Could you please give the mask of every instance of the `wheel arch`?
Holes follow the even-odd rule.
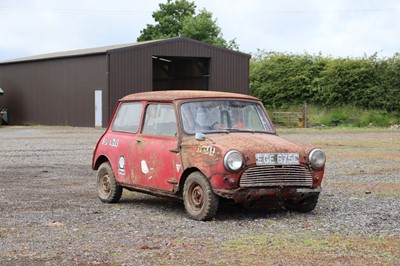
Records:
[[[100,155],[93,164],[92,168],[94,169],[92,170],[98,170],[98,169],[102,163],[106,162],[110,162],[110,161],[107,156],[104,155]]]
[[[186,169],[185,170],[181,176],[180,180],[179,181],[177,194],[181,197],[183,196],[183,189],[185,182],[189,175],[193,173],[194,172],[199,172],[203,174],[204,176],[204,173],[199,169],[195,167],[191,167]]]

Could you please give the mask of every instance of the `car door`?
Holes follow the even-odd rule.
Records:
[[[134,178],[137,185],[149,188],[154,188],[168,191],[172,191],[174,187],[177,183],[182,172],[180,157],[178,147],[178,132],[175,111],[172,104],[157,103],[147,104],[143,123],[141,133],[136,140],[135,149],[135,157]]]
[[[119,183],[132,184],[132,173],[133,161],[131,160],[133,148],[133,143],[136,143],[136,140],[139,130],[143,106],[143,102],[125,102],[120,104],[116,113],[115,117],[112,122],[111,130],[102,141],[102,145],[107,145],[109,151],[107,155],[108,156],[116,179]]]

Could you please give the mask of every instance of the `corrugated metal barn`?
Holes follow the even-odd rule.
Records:
[[[250,55],[180,37],[170,39],[63,52],[18,59],[0,63],[0,88],[4,89],[4,94],[0,98],[0,108],[8,107],[9,124],[24,124],[87,126],[107,126],[118,99],[128,94],[145,91],[190,89],[233,92],[249,94],[249,63]]]

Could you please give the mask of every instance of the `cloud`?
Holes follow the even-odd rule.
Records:
[[[152,20],[151,14],[158,6],[156,2],[146,3],[139,1],[114,1],[111,9],[108,1],[79,1],[75,0],[67,1],[33,0],[35,1],[20,1],[17,6],[14,1],[5,1],[0,4],[1,14],[0,19],[2,42],[0,42],[0,61],[20,57],[59,51],[85,48],[124,43],[135,42],[142,28]]]
[[[314,53],[321,52],[335,56],[361,56],[365,53],[369,54],[380,52],[384,55],[391,55],[395,53],[400,41],[396,37],[399,29],[400,7],[398,1],[373,1],[369,0],[361,1],[329,0],[321,1],[315,0],[293,1],[288,0],[276,1],[264,1],[250,0],[245,2],[222,0],[208,8],[217,18],[224,34],[228,38],[237,37],[241,48],[249,52],[254,52],[257,48],[285,52],[301,53],[305,52]],[[206,5],[209,0],[202,0],[195,3]]]
[[[338,12],[328,12],[323,18],[317,29],[317,34],[315,40],[315,45],[309,45],[313,50],[320,46],[320,50],[334,55],[349,56],[362,56],[364,53],[369,55],[378,52],[387,55],[393,54],[397,50],[390,48],[392,44],[396,43],[399,48],[399,41],[396,37],[400,24],[399,16],[400,9],[396,9],[394,4],[387,7],[380,5],[376,6],[371,4],[367,6],[360,6],[349,5],[351,1],[335,7]]]
[[[247,0],[194,0],[199,10],[205,8],[212,13],[221,29],[225,39],[230,40],[236,37],[242,51],[253,53],[260,49],[284,52],[300,53],[304,52],[330,54],[334,56],[361,56],[365,53],[370,54],[378,51],[383,55],[390,56],[399,51],[400,41],[398,34],[400,27],[400,2],[396,0],[375,1],[371,0],[324,0],[304,0],[300,1],[286,0],[277,1]],[[158,3],[167,1],[115,0],[110,4],[108,0],[64,1],[40,0],[22,0],[18,1],[2,0],[0,4],[0,35],[3,39],[0,43],[0,61],[21,57],[52,52],[134,42],[147,23],[153,24],[152,12],[158,9]]]

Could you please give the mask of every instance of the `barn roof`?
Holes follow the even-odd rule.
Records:
[[[26,57],[9,60],[0,62],[0,64],[4,64],[17,63],[31,61],[37,61],[53,59],[83,56],[91,55],[104,54],[113,51],[117,51],[121,49],[127,48],[131,48],[142,47],[148,45],[161,44],[166,42],[177,41],[183,41],[194,42],[198,43],[202,45],[213,47],[217,49],[225,50],[225,51],[242,55],[248,57],[251,55],[243,53],[220,47],[203,43],[198,41],[183,37],[176,37],[168,39],[160,40],[154,40],[141,42],[122,44],[113,45],[93,48],[57,52]]]
[[[111,50],[129,47],[146,44],[147,43],[154,42],[156,41],[146,41],[148,42],[131,43],[105,46],[93,48],[82,49],[66,51],[57,52],[38,55],[33,56],[14,59],[6,61],[0,62],[0,64],[7,63],[15,63],[19,62],[32,61],[52,59],[70,57],[83,56],[87,55],[104,54]]]

